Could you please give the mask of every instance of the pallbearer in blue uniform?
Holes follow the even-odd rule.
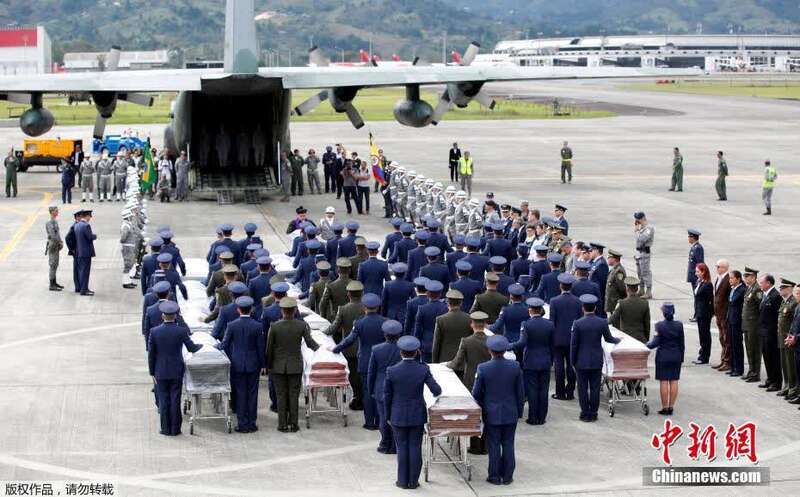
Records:
[[[381,300],[376,294],[367,293],[361,298],[361,302],[365,309],[365,315],[354,322],[352,330],[341,342],[331,349],[335,353],[340,353],[355,343],[358,342],[357,363],[357,369],[362,383],[364,422],[363,428],[370,430],[377,430],[379,426],[377,407],[375,400],[369,393],[368,386],[368,376],[370,357],[373,347],[384,341],[382,326],[386,319],[379,314]]]
[[[481,282],[469,278],[473,266],[468,262],[464,260],[459,260],[456,264],[458,278],[451,283],[450,287],[461,292],[464,298],[462,304],[462,310],[469,312],[473,305],[476,295],[480,294],[483,290],[483,286]]]
[[[231,294],[233,301],[222,306],[214,323],[211,335],[218,340],[223,340],[228,324],[239,318],[239,307],[236,302],[238,298],[245,295],[248,291],[248,287],[243,283],[239,281],[234,281],[226,285]]]
[[[532,247],[535,253],[534,258],[529,267],[529,274],[531,277],[531,288],[535,291],[539,287],[542,277],[550,272],[550,266],[547,260],[548,246],[539,244]]]
[[[158,235],[162,238],[163,242],[161,249],[161,253],[168,253],[172,255],[173,259],[173,267],[180,270],[180,274],[184,276],[186,275],[186,267],[181,255],[180,250],[172,240],[174,238],[174,234],[169,228],[158,231]]]
[[[246,234],[246,237],[238,241],[241,251],[244,252],[248,245],[257,244],[263,247],[263,242],[261,238],[255,234],[258,228],[254,223],[248,222],[243,227]]]
[[[244,261],[239,269],[245,277],[250,271],[254,270],[257,266],[256,258],[257,258],[256,252],[263,247],[260,244],[252,243],[245,247],[244,256]]]
[[[241,296],[236,299],[235,304],[237,308],[239,317],[228,324],[224,336],[224,341],[216,346],[225,351],[231,362],[231,386],[236,405],[237,423],[236,431],[242,433],[249,433],[259,430],[256,424],[257,414],[259,375],[261,370],[266,366],[264,352],[266,344],[261,324],[250,316],[255,302],[250,296]]]
[[[231,238],[235,227],[229,223],[225,223],[220,226],[223,238],[218,243],[227,247],[234,256],[234,262],[238,267],[241,263],[242,259],[242,252],[239,243]]]
[[[431,363],[433,340],[436,318],[448,312],[447,304],[441,298],[442,293],[444,288],[440,281],[432,280],[428,280],[425,286],[428,298],[428,302],[420,306],[416,313],[414,324],[414,336],[421,341],[422,360],[426,363]]]
[[[370,396],[375,401],[377,408],[381,438],[378,446],[377,451],[386,454],[396,454],[396,449],[392,429],[388,422],[384,391],[386,372],[388,368],[398,363],[401,359],[397,342],[404,332],[400,322],[391,319],[383,322],[381,329],[385,337],[385,342],[373,346],[370,358],[367,376],[367,390],[366,395]]]
[[[164,271],[165,280],[169,282],[172,288],[172,292],[177,295],[177,292],[179,288],[184,299],[188,301],[188,292],[178,273],[174,268],[173,264],[173,256],[168,253],[161,253],[157,258],[159,269]],[[152,276],[151,281],[148,286],[152,286],[154,283]]]
[[[157,237],[150,240],[149,243],[151,253],[144,256],[142,259],[140,270],[141,286],[142,295],[146,295],[148,284],[153,273],[158,268],[157,258],[160,253],[160,250],[163,244],[163,240]]]
[[[419,276],[419,271],[426,263],[425,248],[430,235],[428,231],[424,230],[418,230],[415,235],[416,247],[408,251],[407,257],[408,271],[406,275],[407,279],[410,281]]]
[[[358,270],[357,279],[363,283],[366,293],[372,293],[379,296],[383,294],[384,282],[389,282],[390,276],[388,262],[378,259],[378,253],[380,249],[380,242],[370,241],[366,245],[369,258],[358,265]]]
[[[521,244],[516,246],[517,258],[510,263],[509,275],[517,282],[519,282],[519,277],[525,274],[529,274],[530,262],[527,258],[529,249],[527,245]]]
[[[416,296],[407,302],[405,313],[404,328],[404,335],[413,335],[416,317],[419,307],[429,302],[427,294],[426,286],[429,281],[427,278],[419,277],[413,280]]]
[[[609,266],[603,254],[605,247],[606,246],[598,242],[591,242],[590,244],[592,261],[591,259],[590,280],[596,284],[600,293],[597,308],[598,315],[602,317],[606,317],[605,300],[605,293],[609,270]]]
[[[454,237],[455,250],[446,255],[446,263],[450,276],[451,281],[455,281],[458,278],[456,264],[459,261],[467,255],[464,249],[465,243],[465,236],[462,234],[456,234]]]
[[[151,330],[148,349],[148,358],[149,372],[155,384],[160,417],[161,435],[174,436],[181,434],[182,417],[181,412],[181,390],[185,367],[182,354],[182,347],[184,346],[192,353],[199,351],[202,345],[195,344],[189,337],[189,328],[176,324],[176,316],[179,310],[178,303],[167,300],[159,304],[159,308],[162,313],[163,323]]]
[[[505,273],[505,269],[507,262],[506,258],[501,256],[495,256],[490,258],[491,271],[498,275],[499,280],[497,286],[497,291],[507,297],[509,296],[508,288],[515,282],[513,278]]]
[[[434,246],[439,248],[443,256],[453,250],[446,235],[440,232],[441,224],[437,219],[432,218],[427,221],[427,226],[430,234],[427,246]]]
[[[319,243],[318,252],[322,247],[322,243],[316,238],[320,230],[316,226],[310,225],[306,225],[303,230],[304,236],[305,239],[299,242],[294,256],[293,267],[298,267],[300,260],[308,255],[308,243],[314,241]]]
[[[157,300],[149,305],[145,310],[143,318],[142,331],[145,341],[145,347],[148,347],[150,331],[154,328],[162,324],[162,313],[159,307],[162,302],[170,300],[171,292],[170,284],[166,281],[159,281],[153,287],[153,294]],[[187,326],[180,313],[179,309],[175,321],[180,325]]]
[[[522,326],[519,341],[510,345],[510,349],[522,349],[523,353],[522,366],[525,382],[526,397],[529,405],[528,417],[526,423],[533,425],[545,424],[548,411],[548,398],[550,378],[550,370],[553,363],[553,352],[555,328],[551,321],[544,318],[544,300],[535,297],[527,299],[526,303],[528,307],[530,318]]]
[[[550,300],[560,294],[560,285],[557,278],[561,274],[560,267],[563,258],[561,254],[554,253],[547,256],[547,262],[551,270],[542,276],[538,286],[532,295],[543,300],[549,304]]]
[[[579,298],[570,292],[576,277],[568,273],[561,273],[558,278],[562,294],[551,300],[549,310],[549,319],[554,325],[555,329],[554,348],[555,392],[551,398],[558,400],[573,400],[576,380],[574,366],[571,361],[570,347],[572,328],[575,321],[583,315],[582,308]]]
[[[422,441],[424,426],[427,421],[427,409],[423,392],[426,385],[436,398],[441,394],[441,388],[434,379],[427,364],[422,363],[417,360],[420,343],[414,336],[403,336],[398,341],[402,362],[387,368],[384,389],[384,397],[389,421],[394,435],[397,453],[398,467],[396,486],[407,489],[413,489],[419,487],[419,477],[422,466]]]
[[[322,247],[321,242],[315,239],[312,239],[305,242],[305,248],[307,255],[300,258],[295,274],[292,280],[293,283],[299,283],[301,291],[302,292],[299,298],[306,298],[312,282],[312,277],[316,270],[317,255]]]
[[[601,340],[614,344],[621,340],[611,335],[607,320],[595,315],[598,298],[590,293],[579,296],[582,306],[584,316],[574,322],[572,332],[570,354],[572,363],[577,371],[577,386],[581,412],[579,420],[589,422],[596,421],[599,404],[601,374],[604,358]]]
[[[256,258],[258,274],[254,277],[249,279],[248,284],[249,295],[254,299],[254,307],[252,315],[260,319],[262,308],[262,299],[271,293],[270,279],[273,274],[269,271],[272,261],[270,257],[266,256]]]
[[[462,260],[471,264],[472,268],[469,277],[474,280],[482,282],[484,281],[485,273],[489,267],[489,257],[479,253],[480,245],[480,239],[473,236],[466,237],[467,255]]]
[[[441,250],[435,246],[427,246],[424,251],[428,264],[420,269],[419,275],[428,279],[438,281],[443,284],[443,291],[445,292],[449,289],[450,279],[449,272],[445,264],[440,261]]]
[[[512,483],[515,466],[514,441],[518,418],[523,416],[524,404],[523,374],[517,362],[504,359],[503,355],[509,346],[508,340],[502,336],[495,335],[487,339],[487,344],[493,359],[478,365],[477,375],[472,391],[473,397],[481,407],[484,426],[483,432],[487,445],[489,455],[488,476],[486,481],[495,485]]]
[[[326,242],[325,247],[325,257],[334,267],[337,257],[339,244],[342,239],[342,233],[344,230],[344,225],[337,222],[331,225],[331,228],[334,234],[334,237]],[[336,278],[335,268],[332,268],[332,279]]]
[[[397,241],[387,261],[387,262],[392,263],[400,262],[404,263],[408,263],[408,252],[416,247],[417,244],[411,237],[414,232],[414,226],[408,223],[402,224],[400,230],[403,237],[401,240]]]
[[[338,242],[338,250],[336,255],[336,259],[345,257],[346,258],[352,257],[356,254],[355,241],[359,228],[359,224],[354,221],[349,221],[345,224],[348,234]]]
[[[515,283],[509,286],[508,290],[510,295],[510,303],[503,307],[498,318],[489,328],[493,333],[503,335],[512,343],[517,342],[520,337],[520,330],[524,322],[528,320],[529,316],[528,307],[523,300],[525,289],[520,285]],[[520,347],[514,349],[518,361],[522,361],[522,351]]]
[[[512,260],[514,256],[514,252],[511,242],[505,238],[504,231],[505,226],[501,223],[496,223],[490,226],[493,232],[493,238],[488,239],[486,243],[486,247],[483,252],[484,254],[490,257],[498,256],[503,257],[507,260]]]
[[[578,297],[585,294],[591,294],[600,299],[600,291],[598,285],[589,279],[589,273],[591,269],[591,264],[588,262],[579,260],[575,262],[576,278],[572,286],[572,294]]]
[[[402,239],[403,235],[401,232],[401,227],[404,223],[402,219],[395,217],[391,221],[394,231],[388,234],[385,239],[381,252],[381,257],[384,259],[388,259],[393,252],[396,243]]]
[[[660,381],[660,389],[662,408],[658,413],[664,415],[672,415],[674,406],[678,393],[678,381],[680,377],[680,371],[684,356],[685,348],[684,332],[682,322],[674,320],[675,309],[673,303],[666,302],[660,306],[665,320],[656,323],[654,337],[646,344],[649,349],[657,348],[655,361],[656,367],[655,378]]]
[[[391,265],[391,270],[394,275],[394,279],[385,283],[382,294],[382,313],[384,317],[404,323],[407,303],[415,296],[414,284],[405,279],[407,268],[407,264],[398,262]]]

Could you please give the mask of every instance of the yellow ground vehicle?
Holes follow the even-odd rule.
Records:
[[[23,149],[21,153],[21,166],[19,170],[24,172],[30,167],[36,165],[55,165],[57,171],[60,171],[61,160],[69,160],[72,156],[77,146],[83,146],[83,141],[79,139],[62,139],[25,139],[23,145]]]

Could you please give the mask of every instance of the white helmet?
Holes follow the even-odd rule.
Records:
[[[408,171],[407,175],[412,178],[416,177],[417,175],[416,171],[412,170]]]
[[[456,192],[455,197],[461,199],[466,199],[467,195],[466,191],[460,190]]]
[[[474,208],[478,208],[480,205],[480,201],[477,199],[474,198],[469,200],[469,205]]]
[[[399,167],[397,171],[400,173],[405,174],[406,172],[406,168],[404,167]]]
[[[395,161],[391,161],[388,166],[390,168],[395,168],[399,167],[399,163]]]
[[[426,178],[424,175],[420,174],[419,173],[416,177],[418,182],[423,182]]]
[[[443,188],[443,184],[440,182],[436,182],[433,186],[433,188],[439,190],[437,191],[441,191]]]
[[[445,193],[448,194],[455,194],[456,192],[456,190],[454,186],[450,185],[445,189]],[[441,183],[438,183],[440,186],[441,189]]]
[[[431,178],[427,178],[429,179],[426,179],[425,184],[426,186],[430,187],[434,186],[435,182],[435,180]]]

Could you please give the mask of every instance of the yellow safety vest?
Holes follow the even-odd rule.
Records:
[[[473,172],[472,167],[473,161],[471,157],[467,159],[463,157],[459,159],[459,173],[465,175],[472,175]]]
[[[775,179],[777,178],[777,174],[776,169],[772,166],[768,166],[765,172],[765,176],[761,187],[769,189],[773,188],[775,183]]]

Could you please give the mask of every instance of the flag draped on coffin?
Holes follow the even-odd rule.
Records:
[[[370,155],[370,159],[372,166],[372,174],[375,179],[380,185],[386,185],[385,173],[380,158],[379,149],[374,140],[372,133],[370,131],[369,135]]]

